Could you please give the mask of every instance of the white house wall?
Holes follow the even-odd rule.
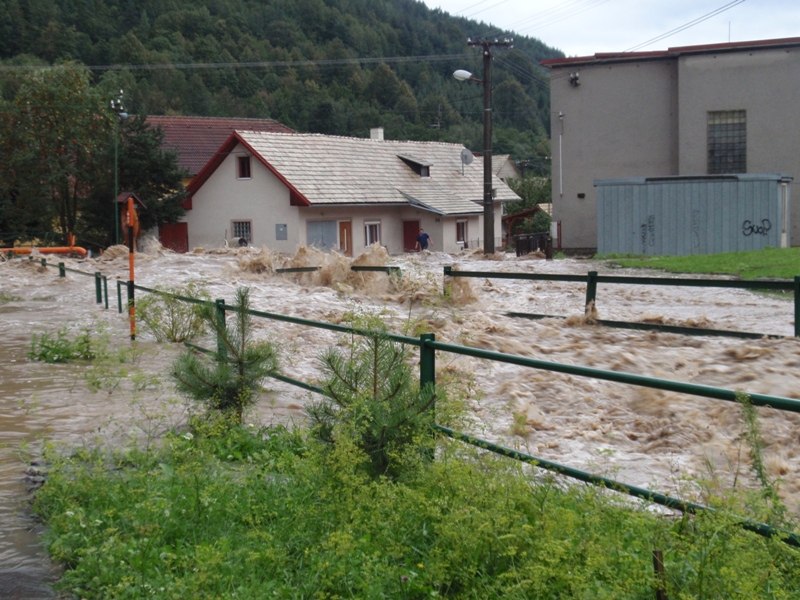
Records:
[[[189,248],[214,248],[223,246],[226,233],[229,241],[233,242],[232,221],[251,221],[252,246],[265,245],[279,252],[294,252],[305,237],[304,225],[301,232],[298,208],[290,205],[289,189],[261,163],[254,158],[251,159],[251,179],[237,179],[237,157],[246,153],[240,144],[224,160],[204,184],[193,196],[193,209],[187,212]],[[287,225],[287,239],[282,241],[276,240],[276,227],[279,223]]]

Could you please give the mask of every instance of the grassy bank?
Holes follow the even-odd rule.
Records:
[[[213,435],[173,434],[151,449],[83,450],[66,459],[51,451],[51,476],[36,498],[36,507],[48,525],[47,548],[53,557],[67,566],[60,588],[81,598],[532,598],[654,598],[657,585],[652,566],[652,550],[664,550],[669,598],[800,598],[800,553],[776,539],[768,540],[742,530],[733,518],[706,514],[694,517],[659,516],[645,506],[622,502],[619,496],[589,487],[564,485],[520,467],[518,463],[473,452],[458,442],[438,440],[436,461],[422,461],[397,480],[368,476],[368,457],[344,439],[331,451],[298,431],[238,427]]]
[[[770,249],[755,251],[726,253],[707,255],[638,257],[608,255],[596,257],[600,259],[606,259],[625,267],[632,267],[662,269],[670,272],[722,274],[735,275],[744,279],[767,278],[782,278],[791,279],[800,274],[800,248]]]

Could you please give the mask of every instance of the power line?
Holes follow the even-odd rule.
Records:
[[[685,30],[726,11],[744,2],[746,0],[734,0],[702,16],[652,39],[625,50],[625,52],[631,52],[647,46]]]
[[[283,61],[236,62],[220,63],[168,63],[128,65],[124,64],[98,65],[87,66],[83,65],[47,65],[43,66],[23,65],[0,65],[0,72],[51,70],[63,69],[67,70],[88,69],[94,71],[151,70],[163,70],[176,69],[180,70],[197,69],[240,68],[296,67],[311,66],[334,66],[352,64],[396,63],[407,62],[438,62],[451,60],[472,58],[470,54],[453,54],[451,55],[435,55],[338,59],[330,59]]]

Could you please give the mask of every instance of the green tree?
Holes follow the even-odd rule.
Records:
[[[185,214],[182,204],[186,195],[182,181],[188,174],[179,167],[177,152],[162,147],[164,134],[161,129],[148,126],[145,115],[135,115],[121,122],[119,130],[119,191],[133,191],[147,206],[139,215],[142,231],[166,223],[174,223]],[[102,151],[102,161],[105,167],[99,174],[85,205],[86,209],[82,215],[81,234],[103,245],[112,241],[115,228],[114,195],[114,134],[110,132]]]
[[[35,216],[39,222],[54,219],[58,230],[64,235],[75,231],[81,210],[103,168],[102,150],[110,134],[112,124],[101,95],[89,85],[90,71],[77,67],[66,67],[45,71],[33,72],[23,80],[12,103],[4,111],[0,136],[0,153],[4,159],[0,165],[0,176],[6,202],[11,200],[16,208]]]
[[[426,455],[430,448],[425,442],[431,440],[432,409],[436,396],[431,385],[421,389],[409,363],[409,351],[405,346],[388,338],[385,326],[378,317],[365,317],[356,324],[364,327],[365,335],[355,336],[347,351],[331,348],[321,356],[320,361],[327,380],[322,386],[328,396],[309,405],[306,410],[317,438],[333,446],[344,437],[352,441],[367,457],[366,464],[369,475],[396,477],[401,475],[405,466],[413,464]]]
[[[263,379],[276,371],[278,367],[276,348],[270,343],[253,341],[251,319],[248,313],[250,305],[248,288],[238,288],[236,295],[236,311],[229,328],[224,316],[218,316],[216,306],[206,304],[201,306],[198,313],[208,327],[217,334],[219,342],[218,350],[202,356],[189,349],[177,359],[172,368],[172,376],[179,392],[205,405],[209,411],[218,412],[235,424],[242,424],[244,410],[254,404]]]

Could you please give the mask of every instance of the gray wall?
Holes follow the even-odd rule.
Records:
[[[783,173],[796,179],[791,185],[791,196],[800,199],[800,119],[800,48],[686,56],[679,59],[680,86],[679,101],[679,173],[687,175],[707,173],[707,112],[722,110],[746,110],[747,128],[747,173]],[[794,244],[800,243],[800,211],[796,201],[792,207],[791,221]]]
[[[734,52],[700,53],[646,60],[558,66],[552,68],[551,79],[553,209],[554,219],[562,221],[562,246],[566,248],[597,248],[597,195],[592,186],[594,179],[707,174],[707,112],[722,110],[747,110],[747,173],[780,173],[800,179],[800,125],[798,121],[800,93],[800,48],[763,49],[749,48]],[[791,206],[792,240],[800,244],[800,206]],[[564,113],[563,165],[559,161],[559,111]],[[566,74],[580,72],[580,86],[572,87]],[[800,198],[800,181],[791,184],[791,194]],[[563,195],[559,194],[559,169],[563,166]],[[585,199],[577,199],[577,193],[585,193]]]
[[[562,248],[595,248],[597,244],[596,197],[593,185],[595,179],[642,176],[664,176],[677,174],[677,94],[675,61],[621,63],[553,70],[551,85],[551,102],[553,202],[553,219],[562,221]],[[577,70],[580,74],[580,85],[575,87],[570,84],[569,77],[557,77]],[[559,158],[559,136],[563,128],[559,112],[564,114],[561,162]],[[559,175],[563,175],[563,194],[560,188]]]

